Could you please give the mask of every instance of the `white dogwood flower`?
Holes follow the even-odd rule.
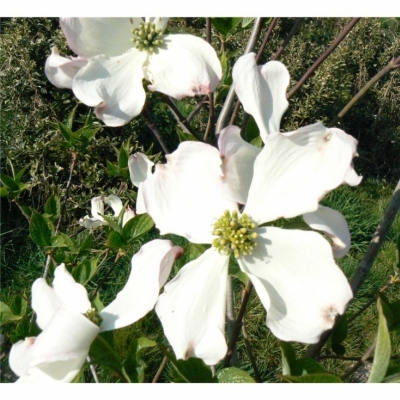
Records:
[[[151,215],[161,234],[172,233],[183,236],[192,242],[213,244],[200,257],[184,266],[166,286],[156,305],[156,311],[163,325],[164,331],[178,358],[200,357],[209,365],[217,363],[226,353],[224,329],[225,321],[226,282],[230,253],[235,256],[242,271],[249,276],[267,312],[267,324],[275,336],[286,341],[317,342],[324,331],[333,327],[336,316],[342,314],[353,295],[346,278],[334,261],[331,245],[317,232],[284,229],[264,225],[281,217],[290,218],[317,210],[320,198],[344,182],[351,166],[356,142],[342,131],[333,129],[299,129],[287,137],[277,132],[269,134],[261,151],[240,139],[239,128],[232,126],[222,132],[219,139],[220,151],[207,144],[195,142],[183,142],[174,153],[166,156],[168,163],[156,166],[154,174],[146,173],[147,177],[141,186],[146,211]],[[246,204],[241,214],[238,203]],[[244,181],[243,176],[250,177],[250,182]]]
[[[140,113],[145,102],[145,91],[142,85],[143,78],[150,82],[148,89],[161,92],[178,100],[184,97],[212,93],[218,85],[222,75],[221,65],[214,49],[204,39],[188,34],[164,34],[169,18],[147,18],[145,22],[140,18],[60,18],[60,24],[69,46],[79,57],[70,59],[60,56],[56,48],[46,61],[45,70],[48,79],[57,87],[71,88],[78,99],[88,106],[95,107],[97,116],[110,126],[122,126]]]
[[[92,198],[91,203],[91,211],[92,217],[86,216],[80,219],[79,222],[80,225],[86,228],[96,228],[102,225],[108,225],[108,222],[103,218],[104,212],[104,203],[110,205],[114,213],[114,217],[118,217],[121,212],[123,208],[123,204],[119,197],[114,195],[110,195],[106,197],[100,196]],[[122,222],[122,227],[131,219],[135,217],[134,211],[128,207],[124,211]]]
[[[175,258],[181,254],[182,248],[172,245],[171,241],[158,239],[145,244],[132,259],[130,276],[125,286],[111,303],[98,313],[91,305],[85,288],[76,282],[62,263],[56,269],[52,287],[42,278],[37,279],[32,286],[32,307],[37,316],[37,324],[43,331],[36,337],[29,337],[14,344],[10,352],[9,363],[12,370],[20,377],[17,382],[71,382],[84,364],[92,342],[100,332],[121,328],[132,324],[148,313],[154,306],[161,288],[167,279]]]

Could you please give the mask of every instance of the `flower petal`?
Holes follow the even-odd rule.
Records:
[[[59,88],[65,88],[72,89],[72,85],[73,79],[79,70],[81,68],[87,64],[88,59],[80,57],[74,58],[66,58],[60,56],[57,47],[53,47],[51,55],[46,59],[45,68],[45,73],[50,82],[55,86]]]
[[[18,376],[23,376],[28,374],[29,366],[31,362],[32,357],[31,355],[33,346],[37,337],[28,337],[24,339],[26,340],[21,340],[14,344],[10,350],[9,359],[9,365],[12,371]]]
[[[38,382],[52,380],[67,382],[71,382],[77,374],[84,363],[89,351],[90,345],[100,331],[98,327],[81,314],[65,309],[61,308],[54,314],[46,328],[36,339],[31,346],[24,346],[29,353],[28,357],[30,360],[25,381],[34,381]],[[20,357],[24,358],[27,355],[21,354],[20,348],[16,348],[16,354],[11,356],[13,358]],[[15,365],[19,361],[15,361],[11,364]]]
[[[122,226],[126,226],[125,225],[130,219],[134,218],[136,214],[135,214],[134,210],[133,210],[128,206],[125,211],[123,216],[122,225]]]
[[[102,196],[98,196],[91,199],[91,213],[94,219],[96,219],[105,223],[107,223],[106,222],[103,217],[104,213],[104,199]]]
[[[211,93],[216,89],[222,76],[222,68],[217,55],[213,47],[204,40],[193,35],[175,34],[164,36],[165,45],[149,56],[149,61],[146,78],[153,84],[148,86],[149,90],[156,91],[166,94],[179,100],[187,96],[192,96]]]
[[[115,300],[101,311],[101,315],[103,319],[100,330],[104,331],[121,328],[134,323],[148,313],[154,306],[157,300],[160,288],[163,286],[167,279],[174,261],[183,251],[181,247],[173,246],[172,241],[166,240],[156,239],[144,245],[138,253],[133,256],[132,261],[132,266],[129,278],[125,286],[118,294]]]
[[[109,205],[110,205],[113,210],[115,217],[118,217],[121,212],[122,208],[123,210],[123,205],[121,199],[117,196],[111,194],[111,195],[108,196],[104,198],[104,202]]]
[[[233,68],[232,74],[235,90],[242,104],[245,111],[253,116],[260,130],[260,134],[264,142],[269,133],[279,132],[281,119],[288,106],[288,102],[286,98],[286,90],[289,84],[290,80],[289,72],[283,64],[277,61],[271,61],[260,67],[257,66],[254,53],[249,53],[239,58]]]
[[[227,349],[224,333],[225,317],[226,289],[229,257],[221,255],[214,249],[210,248],[203,253],[199,258],[185,265],[171,281],[164,287],[164,292],[157,301],[156,312],[160,319],[163,326],[164,332],[174,350],[177,359],[187,359],[191,357],[201,358],[207,365],[214,365],[225,356]]]
[[[139,184],[145,181],[152,173],[152,168],[154,165],[154,163],[148,159],[148,158],[145,154],[138,152],[129,157],[128,164],[130,175],[130,179],[134,186],[139,187]]]
[[[130,40],[132,36],[131,30],[137,28],[141,22],[143,22],[141,18],[60,18],[60,24],[67,41],[69,47],[78,55],[86,57],[90,57],[103,54],[109,57],[121,55],[133,47]]]
[[[83,218],[79,219],[79,225],[80,225],[87,229],[94,229],[98,227],[103,225],[107,225],[107,223],[105,222],[103,222],[95,218],[91,218],[88,216],[84,216]]]
[[[121,56],[109,58],[102,56],[97,56],[91,59],[85,67],[80,69],[74,79],[73,86],[73,91],[77,98],[85,104],[92,107],[96,107],[96,113],[97,117],[103,120],[106,125],[111,126],[120,126],[127,123],[141,112],[145,101],[145,93],[142,85],[142,81],[144,74],[142,67],[147,57],[147,53],[133,49]]]
[[[315,232],[282,229],[273,227],[257,228],[258,235],[257,245],[250,256],[239,257],[239,264],[242,270],[248,274],[267,312],[267,325],[275,336],[284,341],[297,341],[307,343],[316,343],[324,331],[332,328],[335,321],[335,316],[344,313],[347,303],[352,299],[352,291],[345,276],[333,260],[331,246],[322,236]]]
[[[289,218],[317,210],[319,201],[326,193],[344,183],[350,169],[357,142],[354,138],[338,129],[325,127],[319,122],[286,134],[274,133],[268,136],[264,147],[254,164],[254,175],[245,210],[259,224],[282,217]]]
[[[234,210],[238,208],[236,203],[225,201],[217,192],[221,177],[221,161],[218,150],[207,144],[196,142],[182,142],[175,152],[166,156],[168,164],[158,164],[154,173],[143,184],[142,188],[147,211],[154,221],[161,234],[174,233],[185,237],[194,243],[211,243],[213,238],[211,233],[213,222],[222,215],[225,210]]]
[[[326,207],[320,205],[316,211],[309,213],[303,214],[304,221],[313,229],[321,231],[327,234],[332,240],[333,244],[332,249],[334,258],[340,258],[346,255],[350,248],[351,241],[350,234],[346,220],[341,213],[333,209]]]
[[[36,322],[40,329],[44,330],[49,322],[53,316],[62,305],[62,302],[55,292],[53,288],[48,285],[45,279],[41,278],[36,279],[32,286],[32,308],[36,314]]]
[[[241,204],[246,204],[250,185],[253,178],[253,168],[255,160],[261,150],[256,147],[251,145],[243,140],[240,136],[240,128],[233,126],[228,126],[220,132],[218,144],[223,164],[222,165],[223,174],[221,188],[223,197]]]
[[[55,270],[54,275],[53,286],[55,293],[62,303],[64,307],[77,313],[83,314],[91,309],[91,304],[88,298],[87,292],[84,286],[76,282],[70,273],[66,269],[64,264],[60,264]]]

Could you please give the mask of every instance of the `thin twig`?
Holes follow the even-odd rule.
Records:
[[[349,323],[353,321],[374,303],[377,299],[377,294],[375,294],[365,305],[350,317],[348,318],[347,323]],[[383,287],[383,288],[379,290],[379,293],[382,293],[391,286],[397,282],[391,282]]]
[[[100,383],[95,367],[93,364],[90,364],[89,366],[91,372],[94,380],[95,382],[96,383]],[[89,363],[91,362],[91,358],[88,356],[87,355],[87,360]]]
[[[188,120],[188,118],[185,118],[181,113],[174,102],[169,96],[160,93],[160,97],[162,101],[168,105],[172,113],[178,122],[182,130],[186,133],[188,133],[194,136],[197,140],[202,141],[203,141],[202,137],[195,132],[191,126]]]
[[[342,31],[328,48],[315,62],[306,72],[291,90],[287,94],[288,99],[293,96],[293,95],[304,83],[312,74],[327,58],[343,40],[349,33],[361,18],[353,18],[350,23],[346,25]]]
[[[375,259],[398,212],[400,208],[400,180],[399,180],[389,203],[382,218],[370,243],[365,254],[353,276],[350,283],[354,296],[356,295],[359,289],[369,273]]]
[[[297,18],[296,21],[288,35],[282,44],[278,49],[271,59],[272,60],[277,60],[280,56],[286,47],[289,42],[292,38],[299,28],[304,19],[305,18]]]
[[[228,275],[227,280],[227,292],[226,305],[227,329],[228,341],[231,341],[234,333],[235,327],[234,303],[233,282],[233,277],[230,275]],[[233,350],[232,359],[232,365],[238,368],[239,364],[239,360],[237,354],[236,345]]]
[[[243,315],[242,324],[242,333],[246,348],[247,353],[249,357],[250,362],[251,362],[256,379],[257,382],[261,383],[262,379],[257,366],[256,360],[253,354],[251,347],[250,341],[249,341],[246,329],[245,317]],[[245,294],[245,290],[243,290],[242,293],[242,301]]]
[[[392,70],[400,67],[400,56],[396,57],[398,58],[394,58],[365,85],[350,101],[340,112],[328,125],[330,127],[334,126],[337,122],[343,118],[344,116],[354,105],[376,82],[386,74]]]
[[[236,343],[238,339],[239,333],[243,323],[243,319],[247,304],[248,303],[253,286],[250,280],[249,280],[246,286],[244,295],[243,296],[242,303],[237,317],[233,333],[228,347],[228,351],[224,361],[224,366],[227,367],[229,366]]]
[[[366,362],[371,355],[374,350],[376,346],[377,341],[377,337],[376,336],[373,343],[367,351],[355,365],[339,378],[342,380],[343,380],[347,378],[355,372],[358,368],[362,366],[364,362]]]
[[[229,114],[236,96],[233,85],[231,85],[223,107],[218,118],[216,126],[216,132],[218,135],[225,125],[225,123],[228,118],[228,114]],[[254,24],[249,41],[243,55],[251,52],[255,47],[257,41],[261,33],[262,28],[265,18],[256,18]]]
[[[151,115],[149,111],[148,111],[146,107],[145,106],[142,112],[142,113],[146,121],[146,123],[149,128],[152,132],[154,136],[159,143],[165,154],[169,154],[170,153],[163,140],[160,131],[159,131],[157,126],[153,120]]]
[[[257,64],[260,59],[263,51],[268,41],[273,29],[278,21],[280,19],[278,18],[273,18],[268,28],[267,32],[261,45],[259,49],[255,60]],[[229,123],[231,125],[233,125],[238,114],[241,103],[239,100],[236,103],[236,104]],[[249,114],[245,113],[243,119],[241,132],[241,136],[244,137],[245,132],[245,128],[249,119]]]
[[[279,19],[275,17],[271,22],[268,28],[267,32],[261,45],[258,52],[255,61],[256,59],[256,63],[258,63],[261,57],[263,51],[268,41],[271,34]]]
[[[203,139],[205,141],[211,141],[214,139],[215,135],[215,123],[214,102],[214,98],[213,93],[211,93],[207,96],[209,96],[209,116],[207,125],[205,133]]]
[[[195,107],[186,119],[189,124],[191,121],[198,113],[204,105],[208,98],[208,95],[205,95],[202,99],[200,103]]]
[[[169,359],[165,356],[163,359],[161,364],[156,373],[156,374],[153,379],[152,383],[157,383],[159,378],[161,375],[163,371],[168,360]]]

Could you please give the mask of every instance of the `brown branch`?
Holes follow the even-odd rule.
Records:
[[[376,346],[377,341],[377,337],[376,336],[373,343],[370,347],[366,352],[353,367],[349,369],[346,373],[341,376],[340,379],[343,380],[347,378],[355,372],[358,368],[362,366],[364,362],[366,362],[371,355],[374,350]]]
[[[165,356],[162,361],[159,368],[158,369],[155,376],[154,377],[152,381],[152,383],[157,383],[159,378],[161,375],[163,371],[168,360],[169,359]]]
[[[359,91],[350,101],[340,112],[328,125],[330,127],[334,126],[337,122],[343,118],[344,116],[355,104],[374,84],[386,74],[393,70],[400,67],[400,56],[396,57],[398,58],[394,58],[380,71],[361,89]]]
[[[359,22],[360,18],[353,18],[350,23],[346,25],[342,31],[334,41],[328,48],[315,62],[307,71],[292,89],[288,92],[287,97],[288,99],[293,96],[293,95],[304,83],[313,73],[328,57],[335,49],[344,39],[358,22]]]
[[[356,295],[359,289],[369,273],[375,259],[395,218],[400,208],[400,180],[399,180],[389,203],[382,218],[370,243],[365,254],[352,278],[350,283],[354,296]]]
[[[142,113],[146,121],[146,123],[148,127],[152,132],[154,136],[159,143],[165,154],[170,154],[170,153],[163,140],[160,131],[159,131],[157,126],[153,120],[151,115],[150,113],[145,106],[143,110],[142,109]]]
[[[271,59],[272,60],[277,60],[280,56],[286,47],[289,42],[295,34],[299,28],[304,18],[297,18],[296,21],[288,35],[282,44],[278,49]]]
[[[273,18],[268,28],[267,32],[261,45],[258,52],[255,60],[257,64],[260,59],[262,54],[262,53],[269,39],[271,34],[279,19],[280,18]]]
[[[228,351],[225,357],[224,363],[224,367],[228,367],[230,363],[234,349],[235,349],[241,327],[242,327],[244,314],[247,306],[253,286],[250,280],[249,280],[246,286],[244,295],[243,296],[242,302],[235,325],[230,342],[228,347]]]

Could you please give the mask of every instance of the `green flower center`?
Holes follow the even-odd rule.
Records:
[[[246,214],[242,214],[239,218],[237,211],[230,212],[226,210],[222,216],[215,222],[212,233],[214,235],[218,237],[213,240],[212,244],[221,254],[228,255],[233,252],[236,259],[241,255],[249,255],[257,244],[255,241],[257,234],[254,230],[256,225],[252,219]]]
[[[133,37],[131,40],[134,43],[135,47],[141,51],[147,51],[152,53],[159,47],[164,44],[162,29],[156,29],[155,24],[147,22],[148,23],[141,23],[138,29],[132,29]]]
[[[95,325],[100,326],[103,320],[101,316],[98,311],[94,308],[90,308],[86,313],[82,314],[89,319],[89,320],[95,324]]]

